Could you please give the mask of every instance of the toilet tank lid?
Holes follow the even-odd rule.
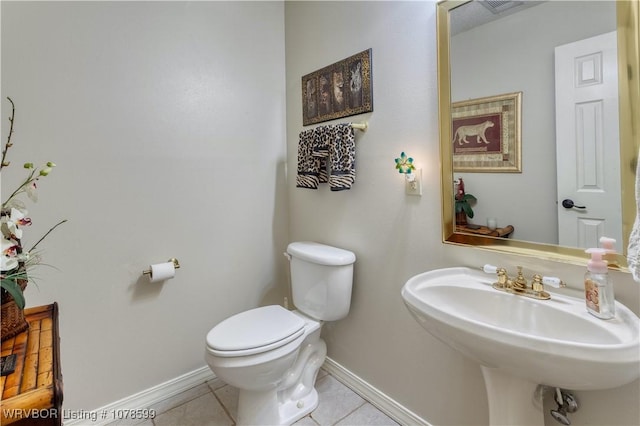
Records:
[[[291,256],[317,264],[334,266],[354,264],[356,258],[354,252],[314,242],[293,242],[288,245],[287,251]]]

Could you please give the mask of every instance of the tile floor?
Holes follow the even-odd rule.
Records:
[[[237,390],[217,379],[211,381],[196,387],[152,407],[158,414],[154,419],[138,424],[142,426],[234,426],[236,417],[238,394]],[[318,375],[316,386],[319,396],[319,406],[311,413],[294,424],[298,426],[354,426],[399,425],[325,371],[321,369]]]

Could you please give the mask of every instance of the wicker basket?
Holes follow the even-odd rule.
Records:
[[[22,332],[26,331],[29,326],[27,321],[25,320],[23,310],[18,307],[10,294],[2,288],[1,293],[1,304],[0,321],[1,325],[0,336],[0,341],[4,341],[13,337]],[[23,292],[27,286],[29,280],[25,279],[17,279],[18,284]],[[19,262],[17,269],[8,272],[25,271],[25,266],[24,262]],[[22,253],[20,239],[16,239],[19,247],[17,251],[18,255]],[[0,216],[7,216],[8,212],[5,210],[0,211]]]
[[[27,330],[29,326],[24,316],[23,309],[19,308],[9,293],[2,289],[1,301],[0,324],[1,322],[0,341],[4,341],[13,337]],[[27,287],[28,280],[19,278],[18,283],[23,291]]]
[[[1,305],[1,341],[4,341],[13,337],[25,331],[29,328],[29,325],[25,319],[23,309],[18,308],[18,307],[13,300]]]

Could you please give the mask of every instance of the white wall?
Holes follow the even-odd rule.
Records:
[[[60,301],[65,409],[93,409],[203,366],[203,338],[209,327],[234,312],[281,298],[287,277],[282,252],[289,240],[313,239],[353,250],[358,255],[351,314],[344,320],[324,325],[330,356],[434,425],[487,424],[486,398],[480,368],[427,334],[407,312],[399,292],[408,277],[431,268],[489,262],[558,274],[578,288],[584,268],[442,244],[440,238],[440,193],[436,73],[435,2],[138,3],[2,3],[2,97],[12,96],[18,107],[14,162],[55,160],[59,166],[41,186],[41,200],[31,209],[35,222],[28,235],[36,236],[61,217],[71,220],[45,244],[46,261],[60,269],[42,269],[39,290],[31,286],[27,295],[31,305]],[[358,172],[353,190],[335,193],[324,187],[315,192],[295,188],[297,137],[302,128],[300,76],[368,48],[373,48],[374,112],[354,119],[370,121],[370,131],[357,134]],[[617,390],[578,393],[584,408],[573,416],[574,424],[638,424],[638,382]],[[392,161],[405,149],[424,170],[423,197],[407,197]],[[177,256],[183,265],[175,279],[162,286],[150,286],[138,277],[147,264]],[[638,287],[627,274],[614,274],[618,299],[640,312]],[[3,192],[17,180],[3,175]],[[9,116],[5,100],[1,117]]]
[[[286,277],[282,253],[288,241],[284,165],[285,155],[284,122],[284,31],[283,2],[2,2],[2,140],[7,140],[8,95],[17,105],[14,145],[10,152],[11,167],[2,172],[2,193],[4,197],[22,175],[21,163],[55,161],[59,167],[40,184],[40,200],[30,208],[34,223],[24,239],[31,243],[61,217],[70,220],[42,245],[44,261],[58,269],[40,268],[38,288],[31,284],[26,292],[29,306],[59,301],[62,344],[62,364],[65,386],[65,408],[72,410],[97,408],[203,366],[205,332],[227,316],[268,301],[281,301]],[[151,263],[162,262],[175,255],[183,265],[172,281],[151,285],[140,273]]]
[[[556,129],[555,102],[554,47],[615,30],[616,20],[615,3],[610,1],[569,2],[565,1],[550,1],[459,34],[453,38],[451,45],[452,83],[452,100],[459,101],[514,92],[522,92],[522,173],[455,173],[464,178],[466,190],[478,198],[471,222],[486,226],[486,217],[496,217],[500,226],[513,225],[515,229],[512,238],[551,244],[558,244],[558,225],[555,133]]]
[[[400,290],[407,278],[419,272],[444,265],[443,252],[440,240],[440,193],[436,72],[435,5],[428,2],[334,2],[329,8],[325,2],[286,2],[286,19],[288,180],[291,219],[290,234],[293,240],[315,240],[353,250],[357,256],[351,312],[345,320],[326,324],[324,330],[330,356],[434,424],[472,424],[487,415],[483,381],[478,367],[427,334],[409,314],[400,297]],[[294,173],[296,167],[298,134],[302,129],[300,76],[372,47],[373,113],[344,120],[369,120],[369,131],[356,134],[356,182],[350,191],[334,192],[323,186],[317,191],[295,188]],[[413,157],[417,166],[423,169],[423,197],[405,196],[403,177],[396,172],[394,159],[403,151]],[[466,409],[459,409],[461,399],[452,395],[475,395],[465,401]]]
[[[288,186],[290,203],[290,239],[295,240],[311,239],[353,250],[357,256],[351,312],[345,320],[326,324],[323,331],[330,357],[435,425],[484,425],[489,421],[484,386],[479,367],[432,337],[417,324],[402,303],[400,289],[410,276],[434,268],[457,265],[476,267],[488,262],[508,266],[523,265],[525,270],[559,275],[575,288],[581,287],[584,268],[517,256],[501,255],[478,249],[441,244],[441,224],[435,26],[435,2],[286,2],[286,19]],[[315,191],[295,187],[295,176],[298,135],[302,129],[301,96],[301,76],[368,48],[372,48],[372,63],[374,112],[338,121],[368,120],[371,128],[365,133],[357,133],[357,178],[352,190],[334,193],[325,186]],[[640,417],[637,402],[640,394],[638,381],[623,388],[599,392],[578,392],[578,397],[583,404],[579,412],[571,415],[574,424],[637,424]],[[402,179],[394,169],[394,160],[403,151],[409,153],[423,170],[423,197],[405,196]],[[618,299],[640,312],[638,286],[627,274],[613,274]],[[547,424],[552,425],[556,422],[548,416]]]

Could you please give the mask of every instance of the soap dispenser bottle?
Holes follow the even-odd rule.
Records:
[[[609,250],[600,248],[592,248],[584,251],[592,256],[587,265],[587,271],[585,274],[585,295],[587,311],[593,315],[601,319],[612,319],[615,315],[615,299],[614,295],[613,284],[609,277],[607,263],[602,257],[609,252]]]

